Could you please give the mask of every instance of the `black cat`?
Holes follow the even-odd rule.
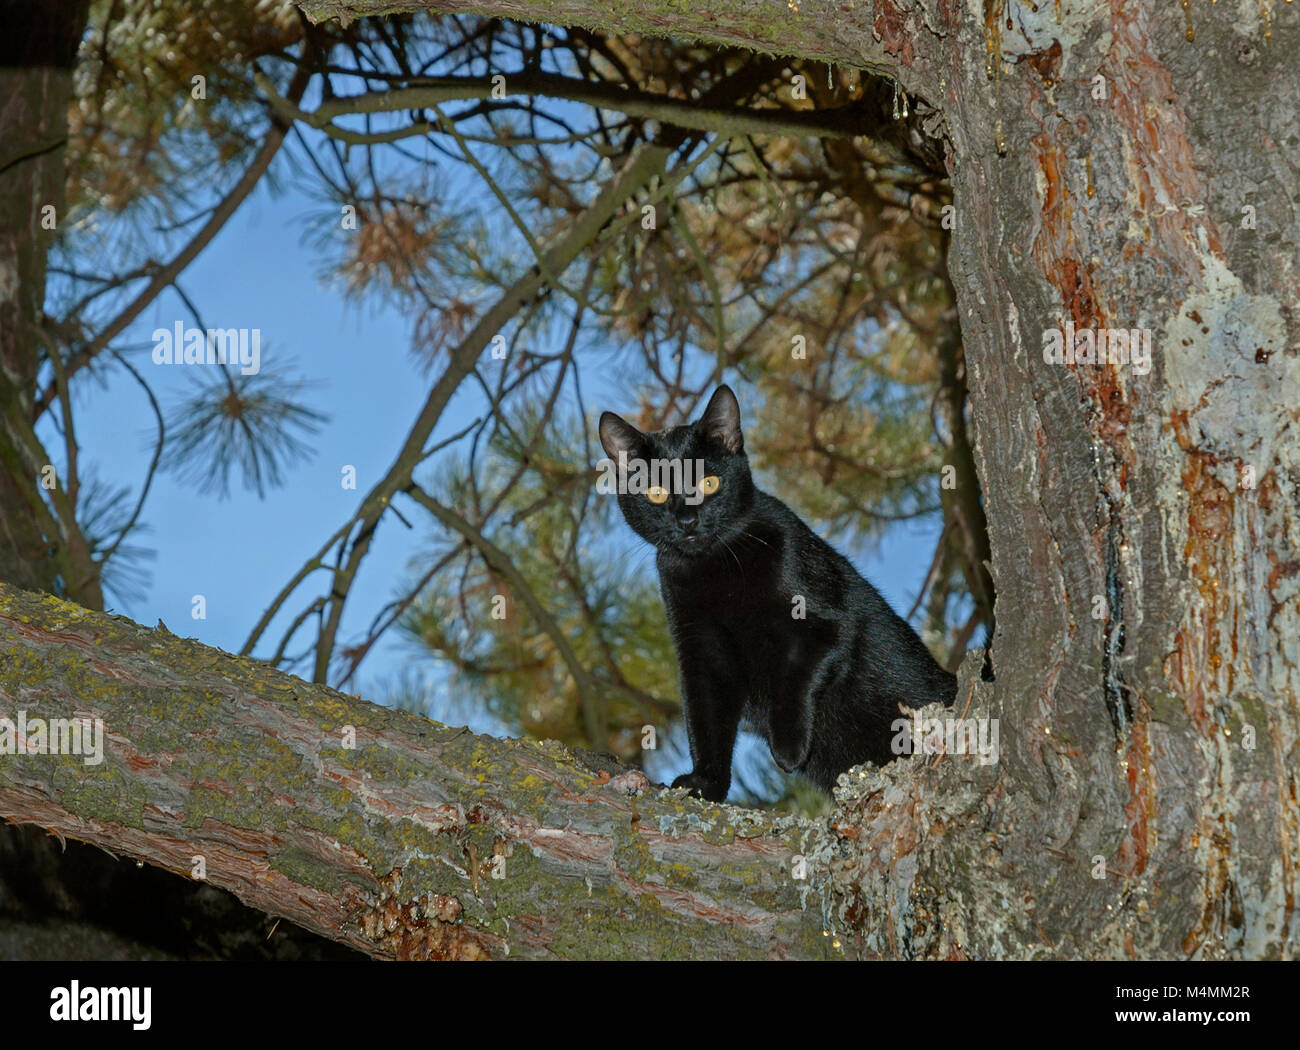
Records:
[[[733,745],[742,717],[765,735],[780,768],[800,771],[826,792],[850,766],[868,760],[882,765],[892,759],[893,722],[900,717],[899,705],[952,704],[957,679],[938,665],[915,632],[845,558],[815,534],[785,504],[755,487],[744,450],[738,402],[730,387],[719,386],[698,422],[645,434],[611,412],[602,413],[598,428],[603,447],[616,464],[622,452],[630,485],[620,485],[619,504],[630,527],[656,548],[662,594],[677,656],[694,769],[673,782],[709,800],[722,801],[730,788]],[[700,473],[678,467],[676,479],[654,477],[655,463],[703,464]]]

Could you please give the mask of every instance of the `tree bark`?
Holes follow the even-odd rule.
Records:
[[[642,773],[612,764],[589,770],[559,744],[486,738],[337,693],[243,658],[54,599],[0,585],[0,720],[0,752],[19,735],[39,748],[34,719],[102,719],[103,762],[74,754],[0,753],[0,813],[186,876],[203,867],[206,880],[255,907],[379,958],[823,958],[837,953],[821,923],[825,880],[800,879],[799,858],[829,847],[827,830],[809,821],[705,804],[649,785]]]
[[[956,22],[945,42],[967,55],[948,93],[957,222],[950,264],[968,339],[978,463],[988,503],[998,608],[993,705],[1010,744],[983,804],[991,829],[958,837],[983,855],[955,916],[975,923],[975,950],[1074,955],[1277,956],[1295,952],[1297,695],[1297,462],[1293,441],[1300,395],[1295,318],[1297,27],[1239,21],[1239,9],[1196,4],[1193,43],[1181,8],[1115,3],[1014,9],[1016,30],[996,34],[995,47],[1008,67],[991,82],[971,56],[981,41],[976,27]],[[1043,332],[1072,323],[1078,329],[1148,329],[1154,337],[1151,374],[1109,365],[1045,363]],[[1257,229],[1241,228],[1245,205],[1256,208]]]
[[[39,335],[44,321],[46,259],[55,223],[63,219],[65,154],[73,65],[87,16],[88,0],[52,0],[42,5],[0,0],[0,14],[5,28],[0,41],[0,431],[25,426],[30,419],[40,357]],[[0,439],[0,579],[23,587],[54,590],[60,566],[51,553],[52,536],[47,538],[38,506],[37,473],[40,467],[19,451],[26,442]],[[66,580],[95,605],[99,580],[92,572],[90,580]],[[89,569],[89,554],[83,548],[79,576]]]
[[[1131,0],[983,0],[884,0],[850,5],[770,0],[703,0],[696,4],[421,0],[303,0],[312,18],[399,10],[460,11],[738,44],[886,73],[937,113],[929,124],[946,137],[956,210],[950,261],[970,375],[976,457],[987,502],[997,600],[996,684],[967,687],[962,698],[1001,722],[1002,761],[987,768],[953,756],[891,769],[843,807],[834,825],[857,845],[837,871],[837,927],[851,929],[862,954],[917,956],[1289,956],[1295,954],[1297,893],[1300,586],[1297,414],[1300,409],[1300,349],[1296,335],[1300,16],[1291,5],[1141,4]],[[1127,365],[1047,362],[1045,334],[1073,329],[1149,330],[1154,348],[1149,375]]]

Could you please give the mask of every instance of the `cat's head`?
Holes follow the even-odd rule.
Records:
[[[714,392],[702,416],[693,423],[645,434],[614,413],[604,411],[599,422],[600,442],[616,467],[625,462],[629,470],[619,476],[618,501],[629,526],[665,556],[695,559],[716,553],[731,539],[742,535],[755,492],[743,443],[738,402],[732,390],[724,384]]]

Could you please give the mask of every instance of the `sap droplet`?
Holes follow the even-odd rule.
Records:
[[[898,82],[894,83],[893,99],[892,118],[896,120],[907,117],[909,112],[906,93],[902,91]],[[900,108],[900,97],[901,99],[901,111]]]

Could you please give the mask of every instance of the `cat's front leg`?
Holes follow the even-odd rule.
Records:
[[[769,744],[774,760],[783,771],[788,773],[805,767],[811,752],[819,699],[836,675],[836,661],[828,652],[815,663],[809,676],[780,691],[774,696],[770,718]]]
[[[722,802],[730,787],[732,757],[743,705],[742,693],[735,682],[715,667],[698,667],[699,656],[686,657],[682,656],[682,683],[693,770],[676,778],[671,787],[687,787],[692,794],[710,801]]]
[[[774,760],[784,772],[789,773],[801,768],[806,762],[811,751],[813,724],[812,718],[813,708],[812,697],[806,694],[797,694],[778,699],[773,705],[769,743]]]

